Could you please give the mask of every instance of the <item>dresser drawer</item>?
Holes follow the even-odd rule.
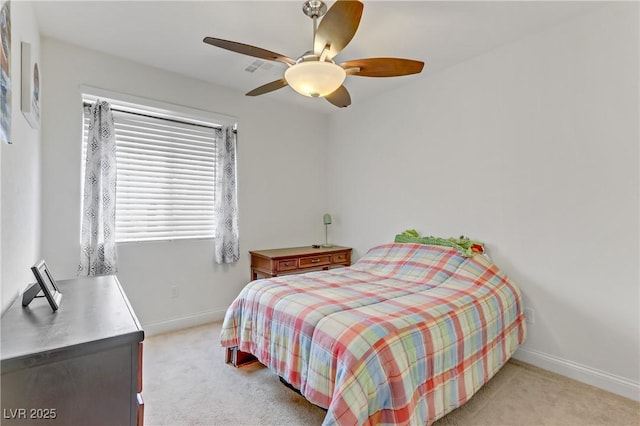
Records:
[[[138,346],[138,363],[137,384],[137,392],[140,393],[142,392],[143,384],[143,369],[142,371],[143,363],[143,343],[139,341]]]
[[[144,402],[141,394],[137,393],[139,394],[136,394],[136,401],[137,405],[136,420],[137,420],[136,425],[139,426],[143,426],[144,424]]]
[[[292,259],[287,259],[279,260],[277,263],[277,271],[285,271],[294,270],[298,268],[298,259],[294,258],[290,258]]]
[[[303,258],[299,259],[300,264],[300,268],[308,268],[312,267],[323,266],[331,264],[331,255],[322,255],[324,256],[319,256]]]

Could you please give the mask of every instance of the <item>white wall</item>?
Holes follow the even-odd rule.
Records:
[[[522,288],[526,306],[535,309],[535,323],[529,327],[529,338],[517,356],[521,359],[633,398],[640,399],[639,209],[638,3],[610,4],[594,12],[432,75],[428,67],[418,81],[330,116],[329,207],[335,218],[334,230],[342,244],[354,246],[357,257],[376,244],[392,241],[395,234],[414,227],[425,235],[450,236],[466,235],[485,241],[493,258]]]
[[[13,96],[13,134],[17,144],[1,146],[1,254],[2,310],[32,278],[28,269],[42,254],[59,279],[75,277],[79,251],[81,110],[79,85],[83,84],[236,116],[239,122],[239,192],[242,260],[235,266],[217,266],[212,260],[212,241],[130,244],[120,246],[120,279],[148,333],[219,317],[249,278],[248,250],[321,241],[324,237],[319,218],[325,210],[333,213],[332,241],[354,247],[356,258],[374,244],[386,242],[406,227],[441,236],[464,234],[487,241],[492,258],[523,288],[526,304],[536,310],[536,323],[530,327],[529,339],[517,356],[535,364],[637,398],[640,378],[638,242],[638,4],[615,4],[433,75],[427,70],[416,83],[332,114],[329,135],[323,133],[324,121],[315,114],[262,98],[248,99],[232,91],[48,39],[38,45],[38,31],[28,3],[13,2],[13,75],[20,73],[15,54],[21,40],[30,41],[40,56],[43,75],[42,136],[42,223],[40,232],[40,133],[30,128],[19,110],[19,97]],[[170,286],[179,285],[180,298],[170,299]],[[330,142],[329,158],[325,152],[327,135]],[[14,93],[19,93],[19,81],[14,81]]]
[[[0,261],[1,311],[5,311],[27,284],[36,282],[29,268],[38,261],[40,254],[40,130],[31,128],[21,110],[21,42],[31,43],[32,57],[37,58],[40,50],[40,38],[39,31],[32,7],[28,2],[18,2],[12,1],[11,6],[12,36],[11,40],[12,122],[12,145],[1,144],[0,165],[1,163],[0,192],[2,200],[0,210]]]
[[[248,98],[236,92],[43,37],[42,44],[45,94],[43,100],[45,115],[43,123],[43,213],[42,224],[43,254],[53,272],[60,278],[75,277],[79,258],[81,123],[82,114],[80,84],[238,117],[238,170],[241,260],[237,264],[222,266],[213,263],[213,240],[121,244],[118,248],[120,280],[147,333],[170,329],[222,317],[226,309],[250,278],[248,251],[279,246],[308,245],[323,238],[322,216],[326,202],[326,119],[292,106],[271,101],[267,98]],[[179,290],[179,298],[171,299],[171,288],[174,284]]]

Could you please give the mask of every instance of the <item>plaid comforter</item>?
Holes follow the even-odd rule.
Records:
[[[221,343],[224,347],[238,346],[240,350],[254,354],[261,362],[296,388],[311,402],[327,409],[324,425],[401,424],[429,424],[463,404],[500,369],[524,340],[526,333],[521,296],[517,287],[486,257],[479,255],[469,258],[461,257],[455,249],[428,245],[394,243],[374,247],[351,267],[253,281],[246,286],[227,311],[222,330]]]

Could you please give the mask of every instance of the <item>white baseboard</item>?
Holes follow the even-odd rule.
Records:
[[[538,351],[521,348],[516,351],[513,358],[531,364],[535,366],[564,376],[599,388],[622,396],[636,401],[640,401],[640,383],[596,369]]]
[[[158,322],[143,324],[143,328],[146,336],[151,336],[177,330],[223,320],[226,312],[226,308],[201,312],[186,316]]]

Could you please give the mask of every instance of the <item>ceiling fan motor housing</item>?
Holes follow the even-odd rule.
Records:
[[[305,15],[311,18],[318,18],[322,16],[327,12],[327,8],[325,3],[320,0],[307,0],[303,5],[302,9]]]

